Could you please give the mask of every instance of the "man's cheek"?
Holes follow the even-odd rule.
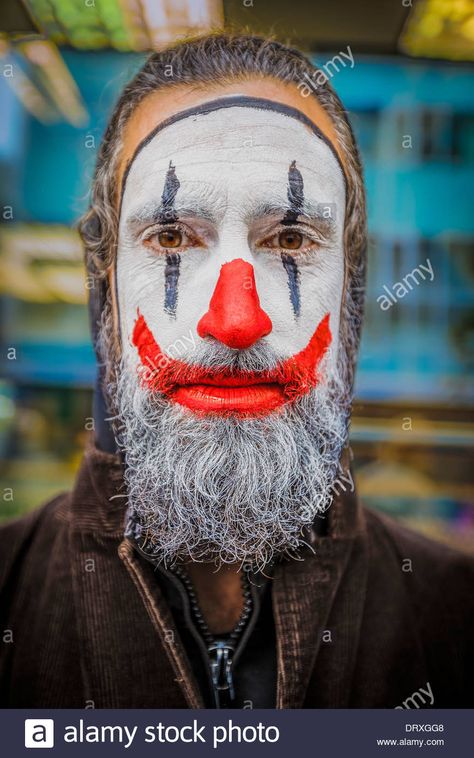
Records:
[[[300,262],[295,256],[286,265],[281,265],[276,258],[265,265],[257,268],[257,287],[262,306],[269,315],[274,327],[266,340],[279,356],[286,357],[293,355],[304,349],[313,335],[316,328],[327,313],[330,317],[331,332],[336,339],[343,282],[343,264],[342,253],[336,255],[333,263],[329,265],[320,261]]]
[[[196,325],[205,305],[200,288],[193,285],[192,267],[179,264],[179,275],[175,268],[176,261],[159,261],[149,269],[139,269],[126,271],[122,268],[119,275],[121,282],[122,297],[119,299],[122,340],[124,351],[133,365],[139,365],[140,361],[134,338],[134,333],[140,314],[145,318],[160,347],[161,354],[153,363],[151,370],[165,369],[170,359],[179,359],[191,361],[197,342]]]
[[[314,317],[319,318],[320,314],[331,313],[331,328],[335,338],[338,334],[339,319],[344,283],[344,256],[342,250],[325,250],[320,252],[320,256],[316,265],[302,270],[301,279],[301,299],[302,303],[301,314],[301,321],[302,325],[311,321]]]

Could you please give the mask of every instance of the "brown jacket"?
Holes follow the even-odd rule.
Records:
[[[62,495],[35,512],[0,528],[0,704],[5,707],[198,708],[204,704],[152,566],[142,559],[128,540],[123,539],[124,499],[121,465],[114,456],[90,448],[86,453],[72,494]],[[473,615],[474,560],[406,531],[391,520],[361,508],[354,495],[343,494],[329,510],[329,536],[315,536],[302,561],[286,561],[277,566],[271,589],[277,645],[277,708],[438,707],[464,707],[473,706]],[[414,695],[422,689],[432,691],[433,697]]]

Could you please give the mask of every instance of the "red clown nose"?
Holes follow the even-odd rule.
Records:
[[[272,331],[272,323],[269,317],[261,307],[257,292],[253,266],[241,259],[236,259],[222,265],[217,283],[207,312],[200,320],[197,327],[198,335],[203,338],[211,336],[233,349],[243,349],[248,348],[260,339]]]

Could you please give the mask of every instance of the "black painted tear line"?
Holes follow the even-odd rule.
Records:
[[[175,202],[180,183],[176,174],[176,170],[171,160],[166,175],[161,200],[161,204],[159,216],[159,221],[163,224],[175,223],[179,220],[175,208]],[[178,283],[180,272],[180,265],[181,259],[179,254],[175,253],[169,253],[166,256],[165,277],[164,310],[168,314],[176,318],[176,311],[178,295]]]
[[[329,147],[339,165],[345,184],[347,193],[347,179],[345,171],[336,149],[333,144],[312,120],[296,108],[268,99],[236,95],[238,96],[222,97],[182,111],[166,119],[159,124],[139,143],[126,167],[122,180],[119,209],[120,217],[126,182],[133,163],[140,152],[159,132],[169,126],[193,115],[205,115],[224,108],[235,107],[251,107],[262,110],[269,110],[280,113],[295,119],[309,127],[311,131]]]
[[[300,317],[300,280],[298,267],[294,258],[290,255],[285,253],[281,253],[281,257],[282,263],[287,273],[288,279],[288,286],[290,294],[290,299],[295,317]]]
[[[304,184],[302,174],[296,166],[296,161],[293,159],[288,171],[288,181],[287,194],[289,206],[290,206],[281,222],[284,225],[289,225],[294,224],[297,220],[298,216],[302,211],[304,203]]]
[[[176,310],[178,295],[178,283],[180,272],[180,268],[181,258],[179,254],[175,253],[171,253],[166,255],[165,276],[165,293],[164,306],[165,312],[174,317],[176,317]]]
[[[161,223],[172,223],[178,221],[178,217],[175,211],[175,201],[177,192],[180,186],[179,180],[176,174],[175,166],[174,166],[171,160],[166,174],[164,187],[161,200],[160,214],[159,219]]]

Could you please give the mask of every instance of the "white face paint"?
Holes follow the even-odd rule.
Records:
[[[305,124],[281,112],[234,104],[205,114],[191,114],[160,129],[138,152],[129,169],[122,200],[116,277],[124,362],[132,371],[144,364],[144,343],[154,338],[154,352],[194,365],[201,348],[220,343],[235,351],[265,344],[281,362],[308,348],[327,315],[332,339],[324,368],[329,375],[337,354],[339,319],[344,282],[343,232],[345,205],[345,184],[342,170],[332,148]],[[139,314],[148,328],[139,353],[136,326]]]

